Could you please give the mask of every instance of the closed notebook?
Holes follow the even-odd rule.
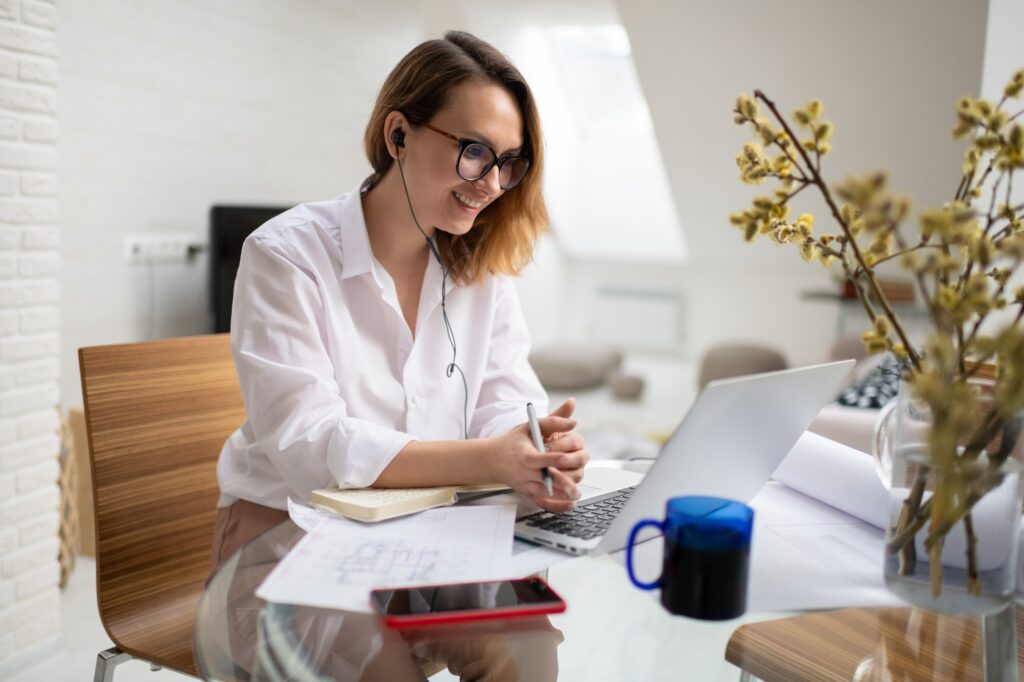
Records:
[[[350,489],[329,488],[314,490],[311,495],[310,504],[358,521],[375,522],[410,514],[432,508],[454,504],[461,495],[495,492],[509,488],[500,484],[481,484],[477,485],[449,486],[429,488],[391,489],[380,488]]]

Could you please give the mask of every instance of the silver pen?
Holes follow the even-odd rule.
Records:
[[[536,414],[534,407],[532,403],[527,403],[526,407],[529,427],[535,448],[542,454],[546,451]],[[541,470],[544,486],[549,497],[553,496],[553,487],[552,480],[549,469],[545,466]]]

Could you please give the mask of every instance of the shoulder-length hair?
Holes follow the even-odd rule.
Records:
[[[543,144],[539,118],[531,91],[524,78],[507,57],[489,44],[466,32],[448,31],[443,38],[424,42],[408,53],[391,72],[382,86],[365,132],[364,143],[367,156],[374,170],[373,182],[383,176],[395,162],[388,151],[384,136],[385,119],[391,111],[400,111],[413,126],[426,123],[447,104],[453,90],[462,83],[473,80],[494,83],[506,89],[516,101],[524,124],[523,150],[530,160],[530,169],[518,185],[507,191],[479,214],[472,229],[466,235],[456,236],[438,230],[434,239],[453,280],[464,285],[479,283],[488,274],[517,274],[531,261],[536,240],[548,228],[548,214],[542,194]]]

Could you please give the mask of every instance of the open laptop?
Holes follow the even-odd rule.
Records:
[[[826,402],[833,397],[855,361],[850,360],[709,382],[650,467],[646,476],[625,470],[590,467],[579,487],[582,497],[573,512],[557,514],[538,510],[517,520],[515,536],[576,554],[605,553],[624,548],[632,526],[642,518],[663,518],[666,500],[674,496],[692,494],[717,496],[747,502],[756,495]]]

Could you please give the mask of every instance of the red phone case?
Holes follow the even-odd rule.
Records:
[[[489,609],[472,609],[432,613],[404,615],[381,613],[376,603],[371,597],[371,606],[387,627],[394,629],[404,629],[435,625],[444,625],[469,622],[562,613],[566,610],[566,602],[540,577],[533,577],[528,580],[541,582],[557,601],[548,603]],[[429,589],[435,587],[444,587],[490,583],[495,581],[456,583],[399,588],[393,589]],[[371,595],[378,592],[393,591],[391,590],[372,590]],[[515,579],[505,582],[516,582]]]

